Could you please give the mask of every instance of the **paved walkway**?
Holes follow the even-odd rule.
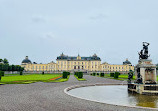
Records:
[[[112,80],[113,79],[108,79],[86,75],[83,77],[88,80],[86,81],[78,81],[75,77],[71,75],[69,79],[69,81],[60,83],[44,83],[38,82],[40,83],[24,84],[15,84],[1,85],[0,88],[0,111],[146,111],[143,109],[137,109],[124,107],[112,105],[108,105],[106,104],[93,102],[72,97],[64,93],[64,89],[71,86],[75,85],[86,84],[93,84],[100,83],[111,84],[115,84],[122,83],[122,81]],[[148,111],[150,110],[145,110]]]

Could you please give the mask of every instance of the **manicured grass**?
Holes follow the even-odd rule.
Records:
[[[111,79],[122,80],[123,81],[128,79],[128,74],[123,74],[119,75],[119,78],[115,79],[117,78],[111,77],[110,78],[110,74],[105,74],[105,76],[103,77]],[[134,75],[132,80],[135,80],[135,75]]]
[[[64,79],[60,78],[57,80],[51,80],[49,79],[55,78],[63,75],[61,74],[43,74],[45,75],[39,74],[31,74],[29,75],[22,75],[8,76],[9,75],[2,77],[2,78],[0,82],[0,84],[27,84],[37,82],[63,82],[68,80],[69,79]]]
[[[83,78],[79,78],[75,75],[74,75],[77,80],[80,81],[85,81],[87,80]]]

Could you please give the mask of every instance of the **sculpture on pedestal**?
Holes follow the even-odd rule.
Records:
[[[150,44],[146,42],[143,42],[143,49],[138,53],[139,55],[139,59],[149,59],[147,58],[151,55],[148,55],[148,47]]]
[[[135,77],[136,79],[134,83],[131,83],[131,74],[129,73],[128,79],[127,83],[128,81],[128,90],[133,92],[133,91],[140,94],[158,94],[158,88],[156,72],[156,65],[152,63],[152,60],[148,59],[149,57],[148,53],[148,49],[149,43],[145,42],[143,42],[143,49],[138,53],[139,55],[139,59],[138,63],[135,67]]]

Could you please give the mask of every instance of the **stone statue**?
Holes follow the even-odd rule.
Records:
[[[138,68],[137,71],[137,81],[136,79],[135,83],[142,84],[142,76],[140,74],[140,68]]]
[[[139,59],[148,59],[149,55],[148,54],[148,47],[150,44],[146,42],[143,42],[143,49],[138,53],[139,55]]]
[[[128,81],[126,82],[131,83],[131,79],[133,79],[133,71],[130,71],[128,74]]]

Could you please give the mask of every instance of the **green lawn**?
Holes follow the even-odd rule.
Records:
[[[128,78],[128,74],[122,74],[118,76],[120,77],[116,80],[127,80]],[[112,77],[110,77],[110,74],[105,74],[105,78],[115,79]],[[133,77],[133,80],[135,80],[135,74]],[[158,75],[157,77],[157,82],[158,80]]]
[[[119,78],[115,80],[123,80],[121,81],[126,80],[128,79],[128,74],[123,74],[119,75]],[[110,77],[110,74],[105,74],[105,76],[103,77],[111,79],[116,79],[114,77]],[[133,80],[135,80],[135,74],[133,77]]]
[[[2,78],[0,82],[0,84],[25,84],[37,82],[63,82],[69,80],[67,79],[63,79],[63,78],[56,80],[49,80],[56,77],[62,76],[62,74],[43,74],[45,75],[39,74],[31,74],[29,75],[13,75],[15,76],[11,75],[13,76],[6,75],[3,77]]]

